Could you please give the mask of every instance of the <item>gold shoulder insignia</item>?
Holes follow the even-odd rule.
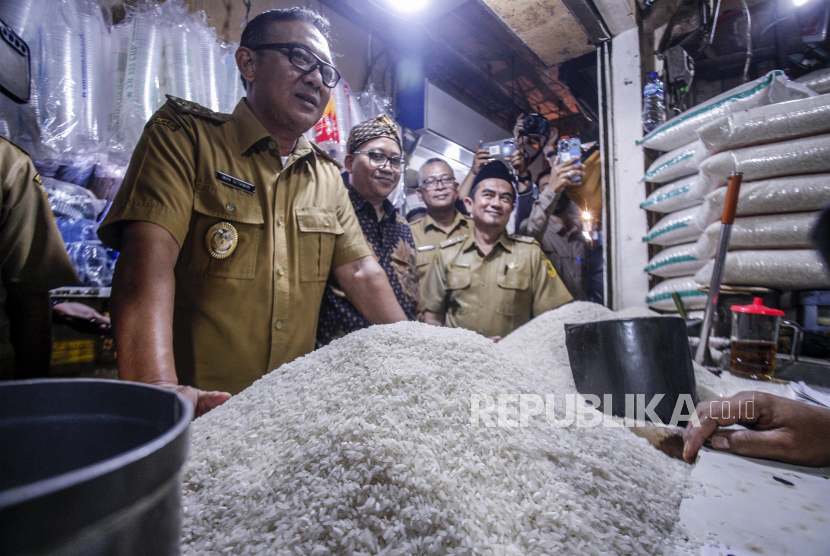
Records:
[[[507,236],[512,240],[530,244],[537,243],[535,239],[531,237],[522,235],[511,234]]]
[[[309,142],[313,150],[319,155],[326,160],[335,164],[339,170],[343,166],[335,159],[330,155],[323,149],[319,147],[316,143]]]
[[[463,235],[454,238],[448,239],[444,241],[439,244],[442,249],[453,245],[462,242],[468,236]]]
[[[216,112],[194,102],[172,96],[168,94],[166,96],[170,105],[181,113],[193,114],[215,122],[224,123],[229,120],[230,115]]]

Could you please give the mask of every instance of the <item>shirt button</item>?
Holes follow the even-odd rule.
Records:
[[[229,204],[226,205],[226,210],[229,212],[235,212],[236,208],[235,205],[229,203]]]
[[[277,320],[275,324],[275,328],[279,330],[283,327],[283,324],[281,320]]]
[[[481,308],[484,308],[485,307],[485,303],[481,302],[480,305]]]
[[[277,220],[277,224],[278,226],[282,226],[283,224],[283,219],[282,217],[278,217]]]
[[[281,265],[278,269],[278,273],[281,277],[282,276],[285,274],[285,271],[283,267]]]
[[[451,280],[451,285],[454,286],[457,284],[457,280],[456,279],[452,279],[454,280]]]
[[[510,285],[513,286],[515,286],[515,281],[510,281]]]
[[[483,281],[479,284],[483,287],[484,286],[486,286],[486,282],[484,281]]]
[[[329,227],[330,223],[328,219],[324,219],[323,222],[323,223],[325,227]]]
[[[275,142],[271,141],[268,144],[269,149],[274,150],[276,146]]]

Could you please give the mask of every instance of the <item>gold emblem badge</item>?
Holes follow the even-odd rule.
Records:
[[[210,227],[205,238],[205,243],[211,257],[218,259],[224,259],[230,256],[234,251],[238,243],[238,233],[235,227],[229,222],[220,222]]]
[[[545,266],[548,274],[551,278],[555,278],[557,275],[556,271],[553,266],[551,262],[549,260],[545,260]]]

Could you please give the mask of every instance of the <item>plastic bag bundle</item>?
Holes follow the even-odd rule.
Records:
[[[648,169],[642,181],[657,183],[665,183],[696,174],[700,165],[709,155],[702,142],[698,140],[660,156]]]
[[[51,210],[56,217],[64,217],[77,220],[84,219],[95,221],[106,205],[106,201],[97,199],[91,191],[83,187],[51,178],[43,177],[43,186],[47,194]]]
[[[697,174],[684,177],[663,186],[654,191],[645,201],[640,204],[640,208],[650,211],[655,212],[667,213],[688,208],[701,202],[691,193],[694,185],[698,178]]]
[[[97,149],[105,141],[106,121],[106,105],[104,101],[109,95],[106,66],[107,62],[107,44],[110,37],[100,5],[92,0],[78,0],[78,28],[80,43],[81,83],[81,123],[78,135],[79,147],[86,150]]]
[[[126,21],[112,27],[110,35],[110,43],[107,62],[108,80],[112,93],[109,97],[106,106],[107,118],[108,148],[110,152],[126,154],[123,142],[123,100],[123,96],[126,73],[127,59],[130,41],[131,24]]]
[[[137,12],[130,22],[130,41],[128,46],[122,106],[123,114],[122,120],[123,142],[126,151],[132,151],[138,141],[146,123],[152,115],[163,103],[160,93],[160,78],[163,74],[162,62],[163,44],[163,30],[157,22],[157,15],[149,8]]]
[[[315,141],[319,147],[323,149],[342,164],[346,154],[346,147],[350,130],[349,105],[345,90],[346,83],[342,78],[332,90],[329,102],[322,117],[315,126]]]
[[[220,111],[220,100],[224,95],[224,85],[226,77],[226,72],[222,57],[222,53],[214,31],[197,18],[193,18],[198,22],[196,35],[197,39],[201,82],[199,87],[201,95],[198,103],[216,112]]]
[[[701,220],[700,208],[696,206],[666,215],[651,228],[642,241],[656,245],[671,246],[694,241],[705,230],[705,225]]]
[[[72,218],[64,216],[60,216],[55,218],[60,234],[65,244],[80,242],[91,240],[97,240],[97,227],[95,221],[84,218]]]
[[[729,285],[766,287],[784,291],[817,290],[830,289],[830,270],[817,251],[809,248],[799,250],[758,250],[736,251],[727,254],[723,283]],[[700,284],[709,285],[713,268],[713,261],[711,261],[695,274],[695,280]]]
[[[115,257],[110,254],[111,250],[105,247],[99,240],[73,242],[66,245],[67,251],[82,285],[92,287],[105,287],[111,285],[114,268]]]
[[[42,47],[42,62],[40,88],[41,141],[46,150],[43,157],[55,156],[72,151],[76,147],[76,143],[81,115],[81,89],[82,85],[80,37],[78,31],[78,15],[74,0],[57,0],[49,10],[53,17],[41,27]]]
[[[809,73],[795,80],[795,82],[807,87],[819,94],[823,94],[830,93],[830,68],[826,68]]]
[[[667,248],[653,257],[645,268],[646,272],[653,275],[667,278],[692,275],[705,265],[711,257],[708,253],[701,253],[699,247],[700,240],[697,242],[687,243]]]
[[[373,118],[381,114],[385,114],[394,120],[393,102],[391,98],[383,94],[375,89],[374,84],[370,84],[365,90],[358,94],[358,99],[365,119]]]
[[[236,62],[235,53],[238,48],[238,43],[230,45],[225,45],[223,48],[222,60],[225,73],[225,101],[222,111],[228,113],[233,112],[240,99],[244,97],[246,93],[243,85],[241,81],[241,76]]]
[[[812,175],[793,176],[743,183],[740,190],[736,213],[739,216],[816,211],[830,205],[830,174],[810,174]],[[701,221],[707,226],[721,218],[727,189],[720,188],[708,194],[701,208]]]
[[[363,122],[367,119],[364,115],[363,110],[358,100],[357,93],[347,86],[345,88],[348,101],[351,127],[349,131],[356,125]]]
[[[192,28],[184,6],[176,3],[166,2],[164,6],[167,10],[169,25],[164,28],[164,36],[163,57],[165,82],[164,87],[164,92],[178,98],[194,101],[198,97],[199,53],[199,44],[196,31]]]
[[[753,145],[773,143],[796,138],[822,134],[830,132],[830,95],[823,95],[809,98],[760,107],[727,115],[705,125],[696,131],[708,153],[712,154]]]
[[[688,310],[696,310],[705,308],[707,298],[707,294],[698,290],[699,286],[693,275],[668,279],[663,281],[648,292],[646,300],[649,308],[657,310],[672,312],[676,312],[677,309],[672,296],[673,293],[678,293],[684,306]]]
[[[814,92],[805,86],[792,82],[779,70],[775,70],[760,78],[732,89],[682,113],[650,132],[638,144],[655,150],[669,151],[680,147],[697,139],[695,131],[701,126],[726,114],[770,104],[814,96]]]
[[[830,172],[830,133],[816,136],[803,138],[723,152],[708,158],[701,164],[698,179],[693,186],[691,192],[692,197],[702,201],[707,194],[719,187],[725,186],[731,173],[736,171],[743,173],[743,181],[754,181],[778,177]]]
[[[110,163],[103,163],[96,166],[89,188],[95,195],[99,199],[103,199],[110,203],[113,200],[123,180],[126,170],[126,166]]]
[[[809,249],[813,246],[810,237],[812,229],[817,221],[820,212],[797,213],[753,216],[735,218],[730,238],[729,251],[769,249]],[[712,258],[716,255],[717,243],[721,226],[721,222],[714,222],[707,227],[702,237],[697,243],[697,248],[705,258]]]

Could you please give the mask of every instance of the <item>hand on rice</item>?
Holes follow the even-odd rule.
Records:
[[[704,441],[710,438],[713,449],[746,456],[771,459],[793,464],[819,467],[830,466],[830,410],[781,397],[759,392],[741,392],[730,398],[717,398],[709,402],[701,402],[697,407],[698,427],[691,420],[684,434],[684,460],[693,463]],[[718,428],[736,424],[745,425],[746,430],[722,430]]]

